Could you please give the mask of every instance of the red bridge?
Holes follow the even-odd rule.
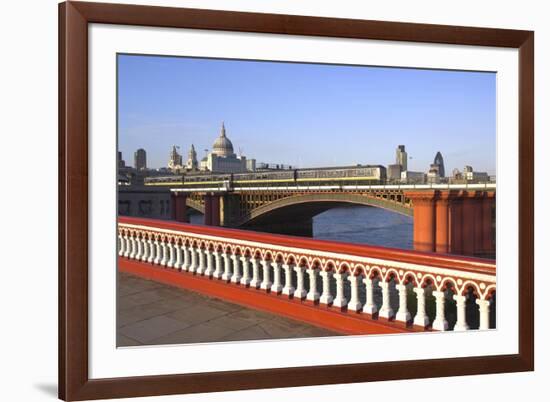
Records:
[[[205,225],[247,228],[267,232],[312,236],[312,217],[324,211],[342,205],[364,205],[386,209],[413,217],[415,250],[442,253],[447,253],[491,258],[495,257],[495,202],[496,186],[492,184],[467,184],[463,185],[383,185],[361,186],[318,186],[207,188],[172,188],[172,219],[182,222],[187,222],[186,208],[191,207],[205,214]]]

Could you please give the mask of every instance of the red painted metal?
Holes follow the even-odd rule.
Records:
[[[212,226],[220,226],[220,196],[216,194],[215,194],[211,196],[212,206],[211,212],[212,214],[211,222]]]
[[[204,220],[204,224],[207,225],[212,225],[212,202],[213,196],[210,194],[205,194],[204,199],[205,205]]]
[[[188,222],[187,213],[186,198],[186,194],[177,194],[173,193],[171,197],[172,203],[172,219],[179,222]]]
[[[245,230],[208,226],[186,224],[178,222],[120,216],[117,221],[122,224],[129,224],[161,229],[190,232],[194,234],[216,236],[225,238],[229,243],[232,239],[258,242],[281,246],[302,248],[306,249],[347,254],[357,256],[445,268],[455,269],[470,272],[474,272],[494,275],[496,271],[496,265],[494,260],[485,259],[455,255],[448,255],[375,246],[355,244],[284,235],[255,232]]]
[[[449,201],[447,197],[443,198],[439,198],[436,200],[435,213],[436,217],[435,230],[435,251],[438,253],[449,253]]]
[[[424,328],[416,326],[406,327],[404,323],[384,320],[373,320],[369,314],[350,312],[343,312],[339,308],[322,305],[314,305],[310,302],[293,299],[240,285],[172,269],[119,257],[118,262],[119,271],[133,274],[154,281],[194,291],[248,307],[287,317],[347,335],[376,334],[423,332]]]

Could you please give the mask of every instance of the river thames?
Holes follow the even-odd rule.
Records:
[[[379,208],[362,206],[350,206],[334,208],[316,216],[313,221],[313,237],[321,239],[383,246],[406,249],[413,249],[413,218]]]
[[[313,237],[320,239],[382,246],[406,249],[413,249],[413,218],[379,208],[363,206],[345,206],[331,209],[314,217],[313,222]],[[195,224],[203,224],[203,214],[192,214],[190,221]]]

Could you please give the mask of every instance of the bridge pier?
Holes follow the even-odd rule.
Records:
[[[427,191],[423,192],[413,192],[405,194],[413,201],[413,242],[415,250],[431,252],[435,251],[436,230],[435,213],[435,191]],[[444,244],[439,246],[444,248]]]
[[[435,199],[435,252],[440,253],[448,253],[450,244],[449,233],[449,193],[442,193],[436,201]]]
[[[210,226],[220,226],[220,195],[213,193],[206,193],[204,196],[204,206],[205,204],[204,213],[204,224]]]
[[[188,222],[186,201],[187,195],[183,193],[179,193],[171,192],[171,216],[173,220],[186,223]]]
[[[435,190],[431,191],[413,191],[404,193],[412,202],[413,206],[414,226],[413,241],[415,250],[432,252],[457,254],[475,256],[494,257],[494,252],[492,214],[495,196],[495,192],[465,191],[446,191]]]

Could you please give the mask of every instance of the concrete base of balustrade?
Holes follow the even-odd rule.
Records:
[[[354,312],[345,308],[334,307],[306,300],[302,300],[249,287],[234,283],[229,283],[215,279],[148,263],[134,261],[119,257],[118,262],[119,271],[133,274],[151,280],[166,284],[191,290],[247,307],[268,312],[304,322],[322,328],[328,329],[344,335],[380,334],[419,332],[425,332],[424,328],[417,326],[407,326],[401,322],[381,320],[375,320],[370,314]]]

